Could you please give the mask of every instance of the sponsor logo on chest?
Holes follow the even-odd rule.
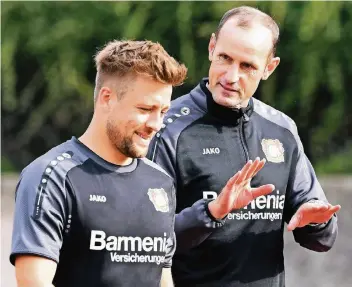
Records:
[[[285,198],[285,194],[280,194],[279,189],[277,191],[265,196],[260,196],[255,199],[242,209],[236,211],[228,214],[227,219],[246,220],[256,220],[260,219],[273,221],[274,220],[282,220],[282,213],[284,208]],[[215,191],[203,191],[203,199],[216,199],[218,195]]]
[[[172,245],[172,239],[167,237],[166,233],[162,234],[165,236],[152,237],[128,236],[119,236],[107,235],[103,230],[92,230],[90,240],[90,250],[97,251],[106,251],[110,252],[110,257],[112,262],[123,263],[153,263],[158,265],[163,263],[165,260],[165,254],[169,252]]]

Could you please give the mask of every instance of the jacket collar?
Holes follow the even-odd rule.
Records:
[[[230,109],[232,108],[225,107],[218,104],[214,101],[211,93],[206,86],[208,82],[208,78],[203,78],[199,85],[196,89],[200,89],[199,93],[200,92],[206,96],[206,106],[208,115],[217,120],[225,124],[233,124],[237,125],[242,117],[244,121],[248,121],[253,112],[254,105],[253,103],[253,99],[251,98],[247,107],[238,109],[236,108]]]

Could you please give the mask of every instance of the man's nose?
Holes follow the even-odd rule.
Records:
[[[163,122],[163,120],[162,116],[158,113],[151,113],[146,123],[146,125],[147,127],[152,129],[156,132],[160,130]]]
[[[239,81],[240,75],[239,68],[237,64],[232,64],[228,69],[226,75],[226,79],[228,83],[235,83]]]

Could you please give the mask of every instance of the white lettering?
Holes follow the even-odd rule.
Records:
[[[281,195],[279,198],[280,203],[279,201],[279,207],[280,209],[284,209],[285,197],[285,195]]]
[[[154,243],[154,249],[155,251],[159,249],[159,252],[160,251],[162,252],[164,248],[164,245],[163,238],[159,237],[160,238],[155,238]],[[158,247],[159,244],[159,248]]]
[[[232,220],[234,219],[239,220],[260,220],[258,219],[274,221],[275,220],[282,220],[282,213],[276,212],[257,212],[247,211],[245,212],[241,211],[239,212],[234,213],[230,213],[227,215],[227,219]]]
[[[281,209],[281,211],[284,207],[285,197],[285,195],[280,195],[278,189],[277,191],[277,195],[269,194],[271,195],[264,196],[260,196],[253,200],[246,206],[243,209],[247,210],[248,208],[253,209]]]
[[[285,197],[285,195],[279,195],[279,191],[277,189],[277,195],[274,195],[260,196],[254,200],[253,200],[246,206],[242,208],[246,210],[250,207],[250,209],[257,209],[255,208],[262,209],[271,209],[269,208],[276,209],[281,209],[281,211],[284,207]],[[203,199],[216,199],[218,195],[215,191],[203,191]]]
[[[220,154],[220,150],[217,146],[216,148],[203,148],[203,155],[208,154]]]
[[[104,249],[106,244],[105,241],[106,233],[102,231],[92,230],[91,232],[90,249],[93,250],[100,250]],[[100,245],[96,245],[96,243],[100,243]],[[100,236],[99,238],[96,236]]]
[[[105,248],[108,251],[129,251],[162,252],[166,252],[168,246],[168,242],[167,233],[164,233],[164,237],[148,237],[140,238],[142,237],[122,236],[109,236],[106,238],[105,232],[96,230],[91,230],[90,250],[101,250]]]
[[[130,251],[128,250],[135,251],[136,251],[136,241],[138,245],[137,247],[137,251],[141,251],[142,249],[142,239],[139,237],[127,237],[121,236],[123,237],[118,237],[118,250],[122,250],[121,245],[125,246],[123,248],[124,251]],[[129,243],[130,241],[130,245]]]
[[[165,256],[151,255],[139,255],[136,253],[132,254],[128,253],[127,255],[120,255],[116,252],[110,252],[110,257],[112,262],[116,262],[135,263],[135,262],[140,263],[155,263],[158,265],[164,262],[165,260]]]
[[[107,241],[106,244],[106,250],[111,251],[113,251],[117,249],[117,238],[114,236],[109,236],[106,241]]]
[[[114,252],[110,252],[111,260],[111,261],[115,262],[119,262],[119,256],[116,252],[112,253]]]
[[[272,195],[268,195],[267,198],[267,208],[270,208],[272,206],[274,208],[275,208],[276,202],[276,197],[278,196]]]
[[[266,203],[267,205],[267,198],[264,196],[258,196],[260,197],[256,198],[255,203],[256,201],[257,208],[262,209],[266,208],[267,207]]]
[[[144,237],[143,244],[143,250],[147,251],[145,252],[150,252],[153,248],[153,241],[151,237],[146,237],[145,239]]]
[[[216,199],[217,197],[218,196],[216,192],[212,191],[203,191],[203,199]]]
[[[90,201],[99,202],[106,202],[106,197],[103,195],[90,195],[89,199]]]

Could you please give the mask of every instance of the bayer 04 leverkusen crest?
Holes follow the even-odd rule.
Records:
[[[153,204],[156,210],[162,212],[169,212],[169,202],[167,194],[163,188],[149,188],[148,191],[148,195],[150,200]]]
[[[284,148],[282,143],[277,139],[262,139],[261,143],[263,151],[265,155],[267,160],[271,162],[276,163],[284,162]]]

